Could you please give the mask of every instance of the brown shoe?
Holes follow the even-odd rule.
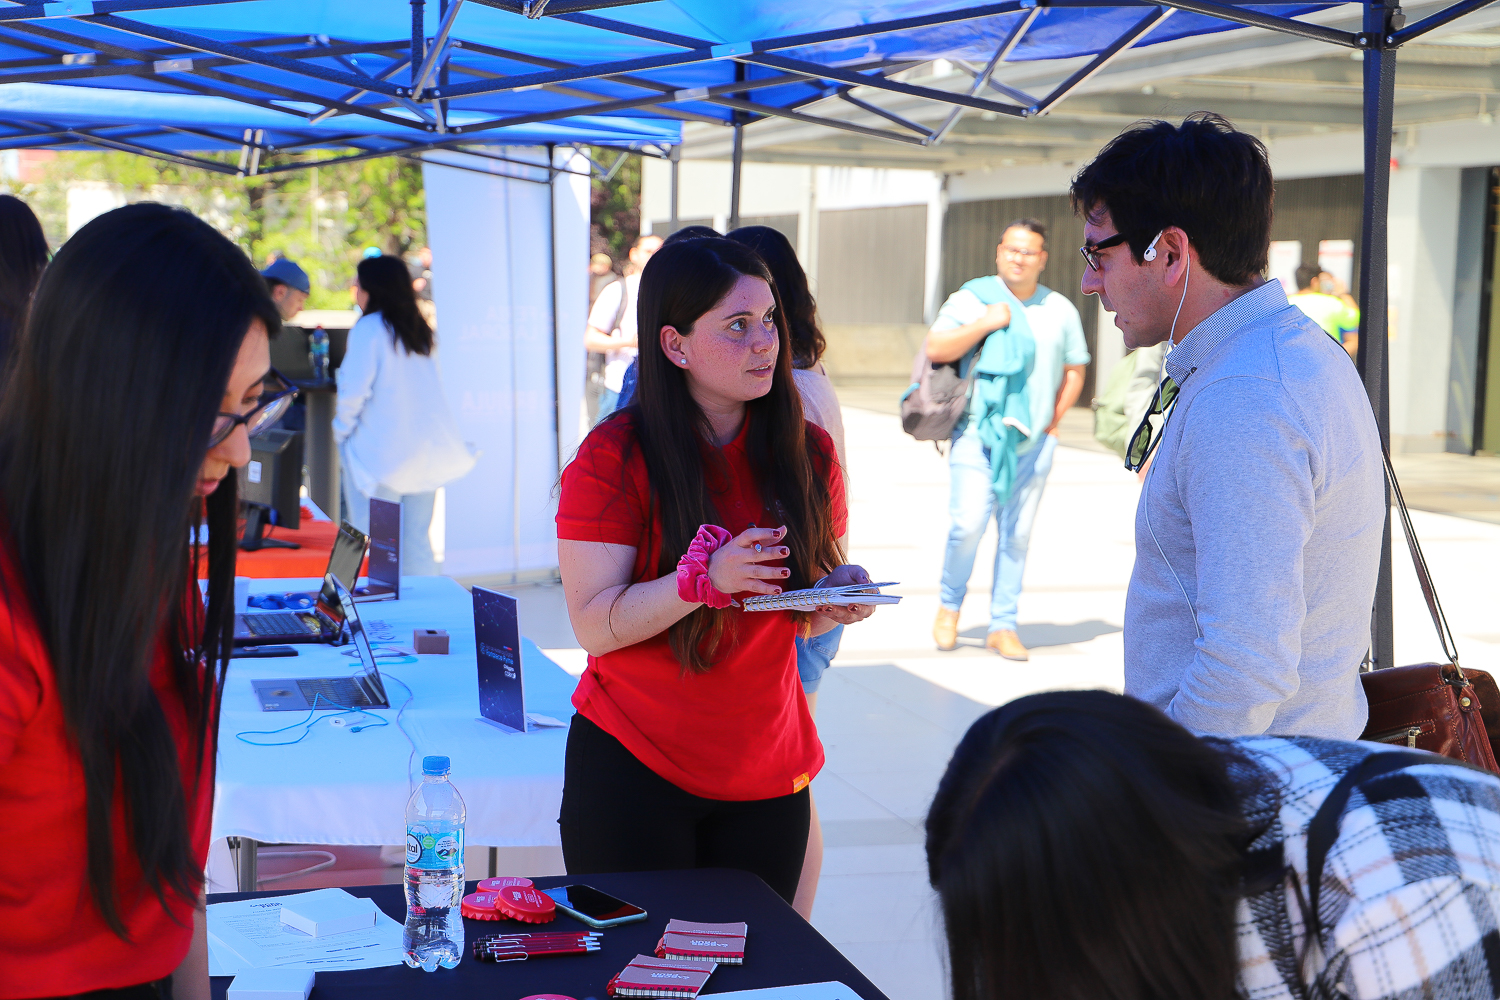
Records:
[[[938,649],[944,651],[950,651],[956,648],[958,628],[959,612],[940,607],[937,614],[933,628],[933,637]]]
[[[1015,661],[1029,661],[1029,654],[1027,649],[1021,642],[1016,632],[1012,630],[998,630],[988,634],[986,641],[986,647],[994,651],[1004,658]]]

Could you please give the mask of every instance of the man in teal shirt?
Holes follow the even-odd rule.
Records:
[[[1047,261],[1045,226],[1035,219],[1020,219],[1007,227],[997,248],[997,275],[968,283],[947,299],[927,337],[928,356],[936,362],[957,360],[980,347],[991,332],[1009,325],[1009,311],[1003,302],[1012,296],[1022,304],[1035,344],[1035,361],[1026,382],[1030,419],[1016,448],[1017,462],[1006,498],[997,496],[990,455],[972,414],[957,426],[950,453],[950,531],[945,554],[938,612],[932,635],[940,650],[956,647],[959,613],[980,543],[992,514],[999,530],[986,646],[1008,660],[1026,660],[1029,656],[1016,631],[1018,604],[1031,530],[1055,452],[1057,425],[1081,393],[1084,371],[1090,361],[1079,314],[1068,298],[1038,283]],[[993,282],[1011,295],[988,294],[981,282]]]

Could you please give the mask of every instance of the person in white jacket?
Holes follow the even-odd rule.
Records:
[[[357,269],[355,296],[363,315],[349,332],[346,352],[337,374],[337,406],[333,427],[342,463],[342,481],[349,522],[367,533],[371,496],[402,503],[401,571],[409,576],[437,574],[442,541],[431,538],[437,489],[469,472],[476,460],[462,440],[442,389],[434,332],[419,311],[407,268],[398,257],[382,256],[362,259]]]

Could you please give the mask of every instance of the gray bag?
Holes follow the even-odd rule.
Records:
[[[924,343],[914,359],[911,384],[900,400],[900,411],[903,430],[917,440],[938,442],[950,440],[955,427],[965,414],[974,377],[972,369],[967,377],[960,376],[960,362],[935,363],[928,360]]]

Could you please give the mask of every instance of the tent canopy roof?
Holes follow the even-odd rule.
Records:
[[[656,0],[416,0],[246,0],[208,4],[192,0],[68,0],[0,8],[0,146],[106,147],[173,154],[246,146],[268,154],[338,146],[361,156],[468,143],[585,142],[661,152],[679,141],[683,121],[727,125],[777,117],[923,146],[937,130],[898,114],[868,126],[803,110],[830,97],[859,108],[864,87],[1021,118],[1043,113],[1122,51],[1264,21],[1297,17],[1339,5],[1300,3],[1238,5],[1206,0],[1173,0],[1170,7],[1129,0],[1015,0],[977,5],[967,0]],[[907,70],[938,58],[968,60],[984,67],[1082,57],[1085,64],[1048,94],[1033,95],[985,77],[957,94],[903,82]],[[1355,34],[1298,21],[1290,22],[1307,36],[1355,47]]]

